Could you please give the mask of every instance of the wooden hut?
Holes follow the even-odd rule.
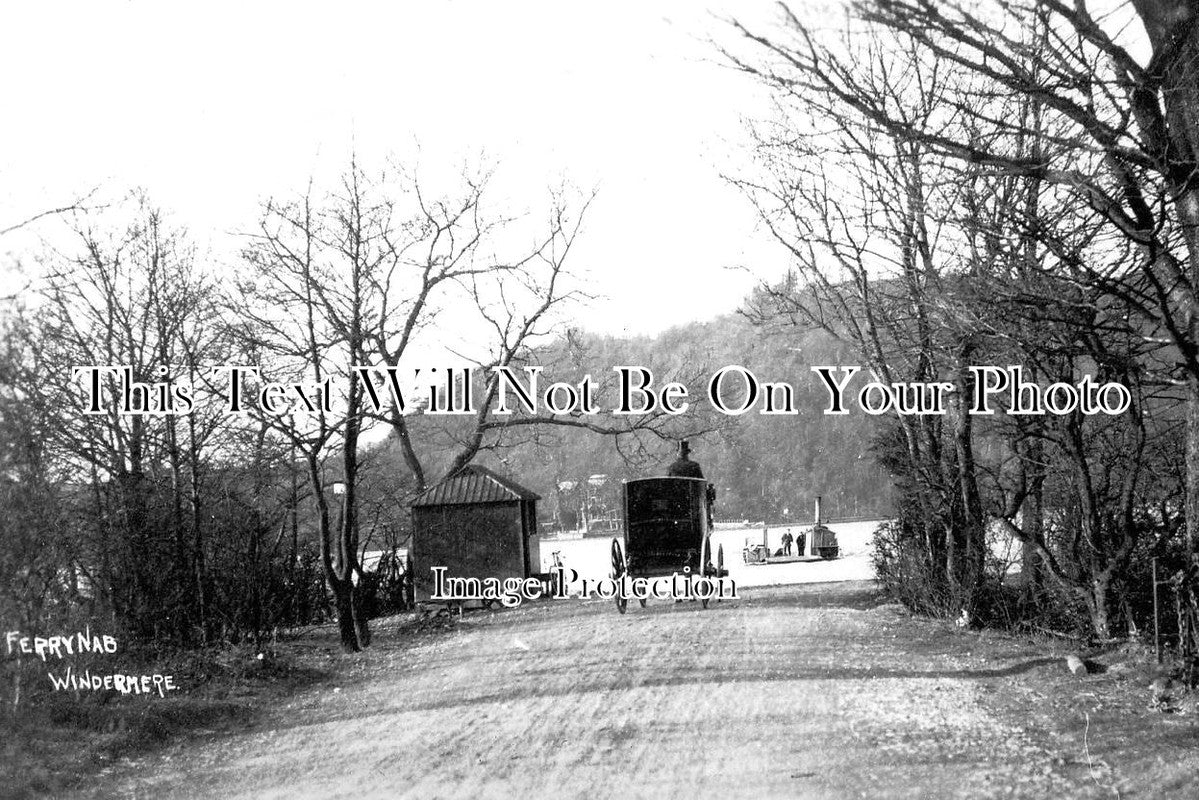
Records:
[[[413,523],[412,558],[416,600],[427,599],[432,587],[431,567],[446,567],[446,577],[477,578],[525,578],[538,571],[539,565],[530,538],[537,533],[536,508],[537,494],[481,466],[469,465],[423,493],[412,503]]]

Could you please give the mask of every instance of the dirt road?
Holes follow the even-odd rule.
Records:
[[[370,655],[348,659],[333,654],[333,632],[312,640],[312,656],[334,664],[335,680],[322,682],[261,716],[250,729],[189,740],[103,775],[92,796],[266,798],[333,797],[726,797],[1115,797],[1194,796],[1197,760],[1180,757],[1145,780],[1142,762],[1121,758],[1126,746],[1090,699],[1104,696],[1100,683],[1079,683],[1041,646],[953,629],[880,603],[870,583],[747,589],[741,600],[702,609],[698,603],[654,603],[620,617],[610,602],[544,601],[510,611],[470,613],[451,629],[404,635],[380,625]],[[1164,722],[1182,755],[1195,742],[1193,721]],[[1074,693],[1068,712],[1044,703],[1048,691]]]

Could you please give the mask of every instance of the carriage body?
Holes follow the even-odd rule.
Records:
[[[713,489],[704,478],[671,476],[628,480],[623,483],[622,494],[625,528],[624,548],[616,538],[612,543],[613,577],[656,578],[685,575],[715,578],[728,576],[723,564],[723,549],[718,547],[713,551],[711,539]],[[618,598],[617,607],[623,612],[624,604]]]
[[[625,517],[625,545],[629,574],[639,577],[658,577],[681,573],[688,567],[694,574],[703,562],[701,558],[710,539],[710,528],[708,508],[708,482],[700,478],[676,477],[656,477],[626,481],[623,486],[623,501]]]

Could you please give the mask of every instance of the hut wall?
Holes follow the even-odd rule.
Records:
[[[484,579],[490,577],[502,579],[527,576],[527,541],[523,523],[528,513],[521,502],[418,507],[414,509],[415,527],[413,545],[414,576],[418,597],[427,597],[432,588],[432,566],[446,567],[446,576]]]

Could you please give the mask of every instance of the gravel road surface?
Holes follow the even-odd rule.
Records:
[[[1027,675],[1064,672],[1060,661],[1015,640],[988,643],[880,602],[871,583],[748,588],[739,601],[714,604],[655,602],[620,617],[610,602],[567,600],[532,603],[515,610],[469,613],[452,627],[399,634],[395,622],[376,626],[376,642],[367,655],[349,658],[335,654],[333,631],[313,635],[311,658],[327,658],[334,675],[264,713],[249,729],[201,735],[106,771],[89,796],[265,798],[462,797],[745,797],[1099,797],[1131,796],[1128,779],[1098,753],[1095,731],[1086,754],[1075,739],[1055,737],[1037,725],[1036,694],[1020,689]],[[987,698],[999,694],[1006,698],[1000,710]]]

